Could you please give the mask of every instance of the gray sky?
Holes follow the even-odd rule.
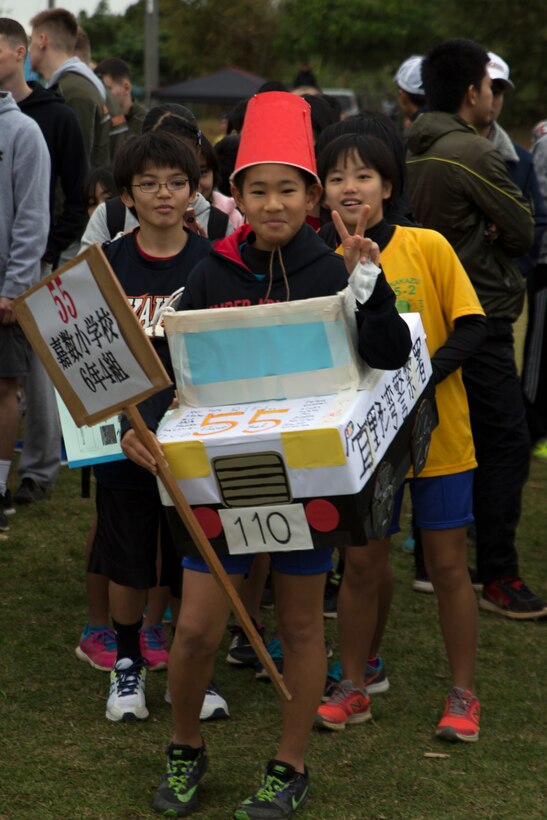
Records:
[[[0,0],[0,16],[7,16],[17,20],[27,29],[30,18],[40,11],[47,9],[47,0]],[[84,10],[91,15],[95,10],[99,0],[56,0],[56,6],[65,8],[77,15],[80,11]],[[128,6],[133,4],[134,0],[109,0],[109,5],[111,12],[116,14],[123,13]]]

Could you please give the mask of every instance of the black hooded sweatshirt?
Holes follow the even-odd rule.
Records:
[[[271,280],[269,273],[271,254],[255,249],[252,244],[254,235],[249,225],[244,225],[231,235],[214,243],[212,252],[193,269],[178,305],[178,310],[247,306],[267,303],[299,300],[336,294],[347,286],[348,275],[343,258],[331,250],[317,235],[309,225],[304,224],[289,243],[280,250],[285,275],[278,255],[274,253]],[[395,296],[382,271],[378,277],[373,293],[365,305],[358,305],[359,353],[370,367],[387,370],[400,368],[409,356],[411,343],[408,327],[395,310]]]
[[[60,253],[81,237],[86,217],[86,213],[82,198],[82,191],[88,170],[82,133],[76,116],[61,96],[35,82],[28,82],[33,92],[18,103],[20,110],[25,114],[35,120],[43,133],[51,158],[50,203],[50,227],[45,258],[56,266]],[[62,197],[55,197],[58,181],[62,192]]]

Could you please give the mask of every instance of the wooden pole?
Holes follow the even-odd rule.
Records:
[[[168,465],[160,445],[156,438],[146,426],[138,409],[134,406],[127,406],[123,411],[140,440],[154,456],[158,467],[158,474],[177,511],[190,534],[193,541],[220,587],[226,595],[233,611],[280,696],[288,701],[292,699],[286,686],[244,606],[241,601],[230,579],[178,485]]]

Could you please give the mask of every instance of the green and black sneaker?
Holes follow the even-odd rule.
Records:
[[[234,815],[235,820],[276,820],[289,817],[305,803],[309,788],[309,774],[306,767],[304,774],[297,773],[293,766],[278,760],[273,759],[268,762],[260,787],[253,795],[240,803],[236,809]]]
[[[154,810],[160,813],[165,817],[182,817],[188,815],[198,807],[197,788],[199,782],[207,770],[208,762],[205,746],[196,749],[188,746],[172,744],[166,748],[167,758],[167,769],[165,777],[156,792],[153,803]]]

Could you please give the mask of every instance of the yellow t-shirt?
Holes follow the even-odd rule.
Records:
[[[467,315],[485,315],[467,274],[452,247],[440,233],[432,230],[402,226],[396,226],[394,235],[381,253],[381,265],[387,280],[395,293],[399,312],[419,312],[426,332],[428,350],[431,357],[442,346],[453,331],[455,319]],[[436,386],[436,400],[440,423],[433,432],[428,459],[419,477],[428,477],[453,474],[471,469],[477,466],[470,424],[467,399],[460,368]],[[336,250],[343,255],[343,246]]]
[[[454,320],[465,315],[485,315],[468,276],[452,247],[440,233],[426,229],[397,226],[394,235],[381,254],[382,269],[397,298],[397,307],[400,312],[419,312],[424,326],[430,357],[445,343],[454,328]],[[470,427],[468,403],[460,368],[437,385],[436,398],[440,424],[433,432],[428,458],[420,477],[455,474],[476,467],[474,446]]]

